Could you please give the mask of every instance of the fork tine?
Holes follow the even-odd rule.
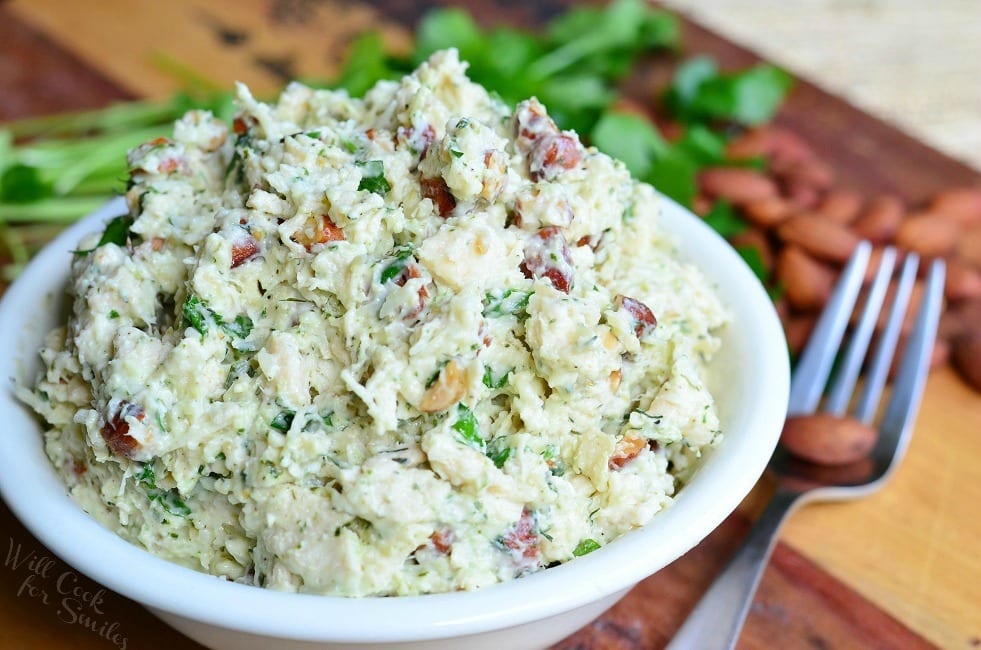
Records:
[[[863,241],[857,247],[839,279],[832,295],[816,325],[814,331],[797,364],[792,376],[788,408],[788,416],[813,413],[819,401],[853,308],[862,285],[871,250],[871,244]]]
[[[893,459],[902,457],[908,444],[927,378],[930,358],[936,335],[942,305],[945,274],[945,262],[938,258],[931,265],[927,280],[926,289],[914,327],[902,357],[898,373],[886,411],[879,426],[880,438],[873,453],[877,466],[888,472]]]
[[[905,259],[887,323],[878,341],[864,381],[862,390],[854,410],[854,417],[866,424],[871,424],[876,414],[879,401],[889,373],[914,283],[918,266],[918,256],[911,253]]]
[[[834,379],[824,406],[825,411],[837,416],[843,416],[846,411],[874,331],[890,280],[892,276],[895,262],[896,252],[892,246],[884,250],[880,264],[869,292],[859,321],[853,332],[844,357]]]

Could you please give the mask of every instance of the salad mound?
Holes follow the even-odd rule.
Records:
[[[703,450],[720,442],[719,420],[704,377],[727,313],[700,271],[679,260],[658,221],[659,197],[650,186],[632,180],[624,165],[582,144],[575,133],[559,129],[539,102],[531,98],[512,109],[469,80],[454,50],[438,52],[401,81],[381,81],[361,99],[292,83],[272,105],[255,100],[245,86],[237,87],[239,113],[231,128],[204,111],[191,111],[176,123],[173,134],[130,151],[129,211],[81,242],[73,257],[70,316],[65,326],[51,332],[41,353],[46,370],[20,394],[47,422],[46,451],[80,505],[108,528],[159,556],[227,579],[281,590],[350,596],[418,594],[477,588],[570,560],[648,522],[690,477]]]

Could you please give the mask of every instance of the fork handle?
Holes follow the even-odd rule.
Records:
[[[776,541],[778,532],[785,518],[799,503],[801,493],[778,488],[765,509],[751,529],[743,543],[688,617],[668,646],[666,650],[732,650],[738,640],[744,622],[763,572]]]

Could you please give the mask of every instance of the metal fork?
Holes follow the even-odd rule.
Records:
[[[878,438],[868,460],[843,468],[823,467],[799,461],[778,446],[768,469],[777,479],[777,490],[743,543],[669,644],[668,650],[731,650],[735,645],[783,521],[796,508],[811,501],[855,499],[879,489],[898,466],[907,449],[926,378],[940,313],[945,271],[942,259],[930,265],[923,299],[898,370],[886,409],[878,424]],[[860,313],[822,407],[825,412],[842,416],[854,400],[851,416],[870,426],[874,422],[905,317],[919,262],[914,254],[905,256],[888,318],[870,358],[857,400],[852,397],[896,264],[896,250],[886,248]],[[811,414],[817,410],[863,284],[872,246],[862,241],[850,259],[792,375],[788,416]]]

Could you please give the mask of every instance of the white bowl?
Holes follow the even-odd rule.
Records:
[[[336,648],[357,644],[359,648],[540,648],[564,638],[608,609],[636,583],[670,563],[703,539],[733,511],[761,475],[779,437],[787,403],[789,376],[786,342],[771,303],[756,277],[729,245],[699,219],[672,202],[666,202],[661,223],[677,238],[681,255],[697,264],[716,284],[734,319],[722,334],[723,347],[711,366],[710,386],[716,396],[726,440],[705,458],[704,463],[673,504],[643,528],[624,535],[603,548],[572,562],[509,582],[474,591],[412,597],[350,599],[324,596],[288,594],[233,583],[169,563],[127,542],[101,526],[74,503],[44,453],[40,423],[14,396],[12,383],[0,387],[0,492],[13,512],[40,541],[69,564],[105,586],[139,602],[175,628],[203,644],[215,648]],[[0,302],[0,377],[31,384],[39,365],[37,350],[45,334],[62,318],[71,251],[84,233],[101,230],[108,219],[126,210],[118,198],[67,230],[33,260]]]

